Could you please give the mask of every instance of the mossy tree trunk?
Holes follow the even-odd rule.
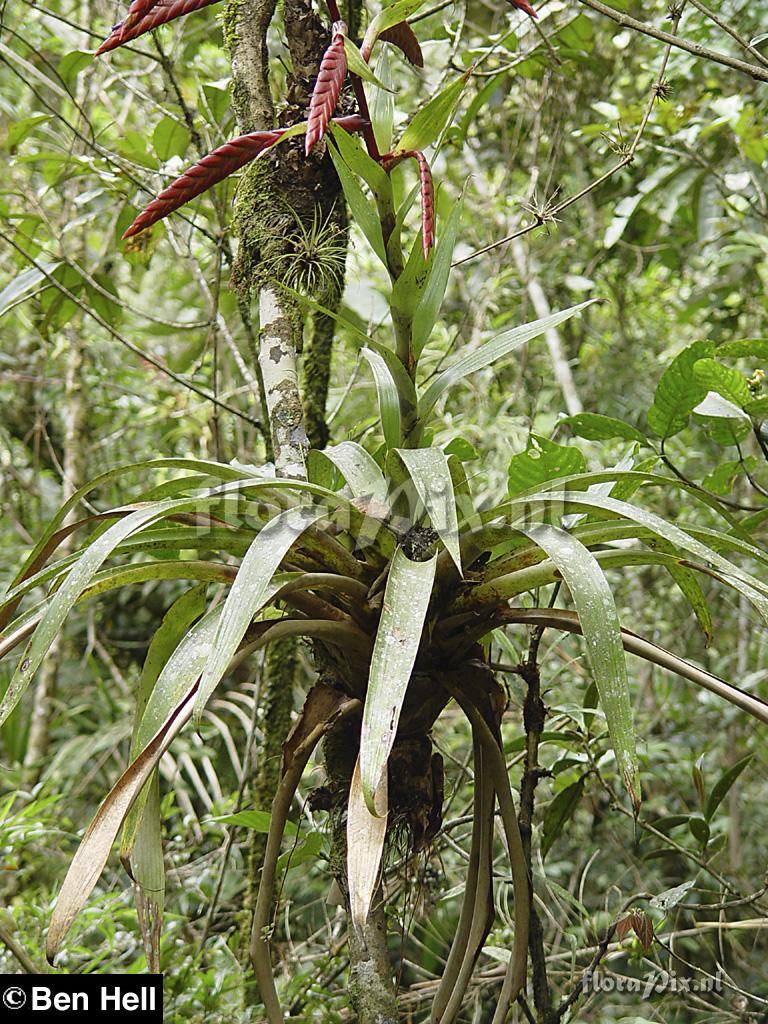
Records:
[[[304,312],[284,284],[334,309],[340,298],[347,239],[346,211],[337,177],[322,143],[309,159],[304,157],[302,137],[277,146],[269,158],[251,163],[242,176],[236,198],[234,227],[239,243],[232,276],[239,293],[258,308],[261,334],[259,357],[278,473],[300,478],[308,445],[308,424],[313,445],[323,445],[327,438],[325,415],[333,327],[319,318],[303,360],[304,394],[299,386],[298,358],[304,347]],[[291,65],[284,107],[277,112],[270,89],[266,34],[275,10],[275,0],[230,0],[224,12],[224,32],[233,62],[233,101],[241,132],[304,121],[317,68],[329,40],[329,26],[313,12],[310,0],[285,0],[283,14]]]
[[[251,163],[242,176],[236,196],[234,226],[238,244],[232,279],[242,302],[247,303],[259,325],[258,358],[277,474],[303,479],[308,445],[323,447],[328,435],[325,415],[334,328],[333,318],[318,315],[305,345],[305,315],[294,295],[282,286],[305,293],[332,311],[338,306],[342,290],[347,242],[346,210],[335,171],[322,143],[308,160],[303,153],[303,137],[277,146],[269,158]],[[284,0],[283,16],[291,64],[285,105],[277,112],[270,89],[267,32],[276,8],[275,0],[229,0],[224,13],[224,31],[233,64],[233,101],[240,131],[245,132],[304,121],[316,70],[329,40],[329,27],[313,12],[310,0]],[[296,644],[286,640],[268,652],[262,686],[262,743],[251,790],[254,806],[267,810],[279,780],[281,748],[289,729],[293,710],[293,683],[298,665]],[[264,852],[263,836],[255,836],[249,858],[248,894],[257,890]],[[352,7],[359,11],[359,0],[352,0]]]

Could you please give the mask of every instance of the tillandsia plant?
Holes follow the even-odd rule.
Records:
[[[431,729],[449,705],[460,708],[470,724],[475,777],[472,834],[462,910],[431,1010],[432,1024],[456,1021],[494,913],[494,825],[498,805],[514,892],[514,943],[492,1018],[500,1024],[531,985],[539,1021],[560,1020],[577,1003],[578,986],[557,1009],[541,980],[540,926],[532,896],[533,786],[515,798],[500,736],[507,697],[491,653],[509,630],[529,629],[537,642],[545,629],[581,634],[622,783],[637,814],[642,794],[625,652],[662,667],[768,723],[768,704],[622,626],[605,572],[655,565],[671,574],[708,634],[712,626],[697,573],[737,590],[768,620],[768,585],[740,562],[766,563],[766,555],[741,535],[715,497],[689,482],[655,473],[656,459],[589,473],[578,450],[542,439],[510,464],[508,493],[494,503],[477,502],[457,451],[430,444],[430,419],[445,393],[468,376],[511,356],[527,343],[583,311],[589,301],[503,332],[424,379],[420,361],[440,315],[463,211],[460,200],[438,221],[431,169],[424,153],[448,126],[467,77],[459,77],[415,114],[393,147],[390,106],[377,119],[366,100],[366,85],[388,92],[367,67],[376,42],[390,42],[417,66],[423,55],[408,19],[420,8],[420,0],[398,0],[372,18],[359,48],[350,37],[334,2],[328,5],[333,28],[304,122],[280,129],[267,126],[235,139],[203,159],[158,196],[125,233],[137,234],[253,159],[262,159],[292,137],[303,135],[305,156],[324,140],[355,222],[389,275],[390,341],[386,344],[345,321],[371,371],[378,395],[379,423],[365,444],[346,440],[320,451],[299,446],[299,460],[260,468],[194,459],[161,459],[134,468],[164,473],[164,482],[116,508],[67,521],[88,494],[131,467],[111,470],[77,491],[42,535],[0,606],[0,656],[27,643],[0,707],[0,724],[20,702],[72,608],[108,591],[152,580],[188,581],[189,589],[170,606],[152,642],[138,687],[129,764],[96,812],[65,878],[49,927],[46,952],[52,960],[91,894],[121,829],[120,857],[139,894],[143,926],[156,943],[164,891],[158,763],[184,726],[197,723],[220,682],[263,647],[287,637],[308,639],[320,678],[310,691],[285,748],[252,923],[250,955],[269,1024],[285,1020],[269,953],[275,880],[289,812],[305,766],[323,739],[333,868],[349,916],[350,996],[361,1024],[400,1019],[388,960],[383,866],[396,834],[414,852],[428,846],[442,825],[442,764],[431,743]],[[723,518],[723,529],[683,528],[632,500],[673,485]],[[135,2],[101,49],[102,53],[205,3]],[[533,658],[517,667],[528,685],[525,731],[537,736],[545,714]],[[334,117],[347,76],[352,84],[358,110]],[[80,550],[57,561],[54,554],[65,537],[88,532]],[[674,417],[681,397],[672,388],[656,397],[661,415]],[[419,168],[417,184],[407,193],[401,166],[409,160]],[[625,924],[648,938],[648,924],[633,910]],[[529,780],[537,771],[535,743],[528,749]],[[311,309],[318,303],[287,288]],[[421,217],[410,216],[418,195]],[[555,606],[565,591],[569,607]]]

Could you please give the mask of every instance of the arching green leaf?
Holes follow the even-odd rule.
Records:
[[[453,482],[447,457],[440,448],[423,448],[421,449],[397,449],[397,453],[404,464],[416,489],[418,495],[426,510],[432,525],[451,556],[459,572],[462,573],[457,513]]]
[[[401,436],[400,396],[396,382],[386,362],[380,354],[365,346],[361,351],[371,367],[374,378],[377,394],[382,427],[386,443],[390,447],[395,447],[400,444]]]
[[[394,151],[398,153],[424,150],[435,141],[448,123],[455,109],[472,73],[471,67],[460,77],[449,84],[414,115],[404,132]]]
[[[387,498],[387,483],[381,470],[371,455],[357,442],[345,441],[337,445],[327,447],[321,451],[310,451],[310,465],[320,459],[326,460],[334,465],[344,478],[354,497],[372,497],[378,501],[385,502]]]
[[[559,570],[574,602],[585,639],[586,652],[595,680],[623,782],[629,793],[636,811],[640,808],[641,796],[635,734],[620,622],[611,590],[603,572],[591,552],[574,537],[557,527],[544,524],[521,529],[527,536],[543,549]]]
[[[422,421],[426,418],[444,392],[465,377],[486,367],[509,355],[524,344],[574,316],[597,300],[593,299],[524,325],[516,327],[502,333],[459,360],[438,375],[419,400],[419,411]]]
[[[385,267],[387,266],[387,261],[380,220],[374,204],[366,197],[355,175],[351,172],[346,163],[335,148],[331,145],[329,152],[335,167],[354,220]]]
[[[291,508],[279,514],[262,529],[245,555],[222,609],[211,654],[207,657],[195,703],[195,723],[199,722],[208,699],[224,674],[254,616],[270,597],[270,583],[280,564],[294,543],[311,526],[326,514],[325,509]]]

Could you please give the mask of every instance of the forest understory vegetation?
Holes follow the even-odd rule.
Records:
[[[764,933],[768,914],[765,778],[768,467],[768,197],[768,3],[687,0],[641,8],[624,0],[449,0],[135,0],[119,8],[102,0],[24,0],[0,10],[1,239],[0,276],[0,970],[8,974],[162,974],[166,1021],[480,1024],[759,1024],[768,1020]]]

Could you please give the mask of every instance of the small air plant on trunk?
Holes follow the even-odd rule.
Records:
[[[390,278],[391,325],[385,342],[344,324],[372,371],[381,419],[362,444],[348,440],[308,455],[308,479],[282,479],[259,467],[226,465],[195,459],[163,459],[133,467],[138,473],[171,472],[160,501],[148,490],[132,502],[63,527],[65,516],[95,487],[128,471],[116,470],[76,493],[48,527],[0,608],[0,657],[28,641],[0,709],[0,723],[17,706],[73,605],[118,587],[156,579],[188,580],[191,588],[168,610],[140,681],[129,766],[109,793],[85,834],[62,887],[48,932],[47,951],[52,959],[95,886],[121,827],[123,862],[138,885],[163,893],[156,766],[185,724],[198,721],[221,679],[265,645],[285,637],[309,638],[322,677],[309,693],[284,752],[252,927],[251,955],[268,1021],[284,1021],[269,952],[277,862],[294,794],[316,746],[324,738],[329,790],[322,798],[332,817],[333,866],[349,912],[353,1000],[361,1022],[398,1020],[381,904],[382,866],[390,843],[427,846],[441,826],[442,768],[432,749],[431,728],[450,703],[463,710],[471,730],[475,777],[472,834],[463,906],[429,1020],[436,1024],[456,1021],[493,916],[494,824],[497,806],[508,850],[515,905],[513,947],[492,1020],[500,1024],[529,983],[532,900],[530,831],[523,839],[500,732],[507,699],[490,662],[488,640],[506,629],[549,629],[582,635],[615,755],[616,771],[637,811],[641,791],[625,651],[658,664],[767,722],[768,705],[639,636],[621,624],[604,570],[657,566],[693,592],[697,570],[741,591],[768,620],[768,584],[722,554],[746,547],[728,531],[695,534],[614,493],[618,484],[631,493],[686,484],[646,471],[577,472],[479,506],[458,456],[425,442],[434,409],[451,388],[584,310],[589,301],[505,331],[424,379],[419,363],[439,317],[461,220],[461,200],[436,224],[433,179],[423,152],[441,136],[467,79],[464,75],[415,115],[395,147],[382,153],[366,99],[367,63],[378,40],[387,40],[419,66],[422,52],[406,19],[420,7],[418,0],[399,0],[372,19],[359,49],[348,37],[334,3],[329,4],[333,30],[304,125],[282,130],[267,128],[223,145],[180,177],[140,214],[126,235],[145,229],[252,159],[262,159],[288,138],[303,134],[308,157],[325,137],[353,216]],[[115,45],[173,6],[135,2]],[[398,165],[416,161],[419,182],[398,206],[392,179]],[[50,560],[66,535],[94,528],[77,559]],[[359,111],[333,119],[346,76],[351,79]],[[565,587],[571,608],[551,607],[541,595]],[[406,247],[415,195],[421,196],[421,218]],[[49,592],[40,603],[21,608],[44,584]],[[150,862],[161,876],[146,876]]]

